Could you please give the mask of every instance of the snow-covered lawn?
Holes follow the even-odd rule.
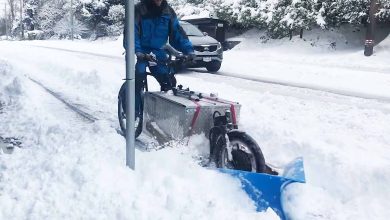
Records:
[[[16,148],[12,154],[0,154],[0,219],[278,219],[273,212],[256,213],[254,205],[240,188],[238,180],[212,170],[200,167],[193,157],[207,150],[207,141],[201,136],[192,137],[189,145],[148,152],[136,151],[136,172],[125,168],[125,141],[116,131],[116,97],[125,71],[120,39],[116,41],[87,42],[81,41],[0,42],[0,137],[17,137],[23,141],[22,148]],[[293,219],[387,219],[390,213],[386,206],[390,191],[387,186],[390,182],[390,66],[388,59],[390,52],[390,38],[386,39],[376,49],[374,57],[363,57],[362,47],[336,46],[336,50],[329,48],[329,42],[344,42],[342,35],[334,34],[318,40],[315,32],[304,41],[299,39],[263,42],[255,31],[242,35],[245,41],[232,50],[226,52],[220,74],[210,74],[191,71],[177,75],[178,82],[196,90],[217,93],[224,98],[239,101],[242,105],[240,126],[258,141],[268,162],[277,166],[282,166],[297,156],[304,156],[307,183],[291,185],[286,192],[286,208]],[[64,99],[99,119],[93,123],[81,118],[28,78],[38,81]],[[49,49],[36,46],[52,47],[106,55],[102,57],[89,54]],[[255,81],[234,78],[233,74],[259,80]],[[258,82],[269,81],[281,84],[292,84],[292,87]],[[151,81],[151,90],[158,89],[156,82]]]

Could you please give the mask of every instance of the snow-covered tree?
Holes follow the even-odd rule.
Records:
[[[14,21],[16,16],[15,17],[16,11],[16,1],[18,0],[7,0],[8,5],[9,7],[9,11],[11,19],[11,24]]]
[[[3,35],[5,35],[6,31],[6,19],[4,18],[0,18],[0,36]]]
[[[370,0],[172,0],[168,1],[176,11],[179,17],[191,15],[215,15],[219,18],[227,21],[232,26],[243,29],[256,27],[266,29],[270,36],[275,38],[287,36],[291,33],[303,29],[309,29],[315,26],[326,28],[336,27],[346,23],[355,24],[365,24],[367,20]],[[23,23],[26,30],[43,30],[47,38],[56,34],[61,35],[67,32],[67,28],[70,24],[70,11],[73,11],[76,29],[80,28],[84,31],[86,26],[89,30],[85,35],[89,35],[93,38],[104,36],[115,36],[123,33],[124,17],[124,1],[120,0],[73,0],[73,9],[70,4],[71,0],[24,0]],[[11,5],[10,18],[14,35],[20,33],[19,0],[7,0]],[[380,3],[378,12],[376,16],[380,22],[390,22],[390,0],[376,0]],[[60,27],[66,28],[60,31]],[[64,24],[69,21],[69,25]]]
[[[123,5],[112,5],[109,10],[108,13],[107,17],[110,24],[107,28],[108,35],[114,36],[118,36],[123,33],[124,22],[125,16],[125,9]]]
[[[80,11],[81,19],[90,29],[94,31],[93,35],[94,38],[102,36],[106,36],[116,28],[111,25],[119,25],[123,24],[124,14],[124,10],[119,9],[119,6],[124,6],[124,2],[120,0],[92,0],[88,1],[83,1],[82,7]],[[113,8],[110,15],[108,14],[112,6]],[[114,16],[119,16],[118,18],[114,18]]]
[[[37,20],[37,12],[39,5],[38,5],[36,0],[31,0],[33,1],[28,1],[24,6],[24,16],[23,21],[25,26],[25,30],[34,30],[36,25],[37,27],[39,24],[39,20]]]
[[[363,23],[367,20],[368,16],[370,1],[371,0],[341,0],[337,3],[339,3],[338,7],[340,8],[341,14],[338,16],[342,17],[341,20],[344,23],[359,24]]]
[[[73,20],[73,26],[69,16],[64,16],[60,21],[56,23],[55,27],[53,29],[55,33],[55,35],[59,36],[61,38],[70,38],[72,35],[72,30],[73,32],[73,36],[76,38],[81,38],[82,35],[88,30],[85,25],[78,20],[76,19]]]
[[[259,27],[259,28],[264,26],[264,19],[263,8],[264,2],[263,2],[259,0],[242,0],[240,3],[240,10],[238,11],[236,10],[238,21],[241,24],[245,27],[249,27],[254,26]]]
[[[243,28],[248,28],[252,27],[265,28],[272,37],[280,37],[287,36],[289,32],[301,29],[309,29],[314,26],[318,26],[322,28],[327,28],[336,27],[346,23],[353,24],[366,24],[368,17],[370,0],[202,0],[176,0],[174,4],[176,10],[181,14],[190,15],[187,13],[198,14],[205,10],[210,10],[210,13],[216,14],[220,18],[228,21],[230,25]],[[382,22],[389,22],[390,18],[390,0],[377,0],[380,2],[379,11],[377,14],[378,20]]]
[[[292,0],[291,4],[287,6],[284,14],[285,14],[281,21],[281,22],[286,23],[287,27],[292,31],[295,30],[304,29],[308,29],[314,24],[315,20],[315,13],[313,10],[313,0]]]
[[[380,22],[385,22],[390,23],[390,0],[379,0],[379,6],[380,4],[379,10],[377,14],[377,17]]]
[[[317,14],[317,24],[323,27],[336,27],[346,23],[358,24],[362,24],[366,21],[368,16],[368,12],[369,0],[317,0],[314,4],[314,9]]]
[[[268,1],[264,9],[265,11],[264,16],[265,14],[265,19],[266,25],[269,35],[273,38],[279,38],[288,36],[290,32],[289,24],[293,23],[292,22],[287,11],[287,10],[291,4],[291,0],[276,0],[272,1]]]
[[[234,4],[234,2],[226,2],[222,0],[221,0],[217,2],[218,7],[215,7],[215,12],[218,18],[222,19],[228,22],[232,25],[234,25],[239,24],[238,19],[238,13],[240,9],[236,6],[240,6],[238,4]]]
[[[113,23],[118,23],[123,24],[125,17],[125,9],[123,5],[113,5],[109,8],[108,15],[108,20]]]
[[[64,11],[63,9],[65,5],[65,2],[61,1],[50,1],[43,5],[42,7],[37,13],[38,21],[39,19],[39,24],[37,28],[43,31],[45,36],[48,37],[55,35],[55,31],[54,28],[58,22],[62,20],[64,17]]]

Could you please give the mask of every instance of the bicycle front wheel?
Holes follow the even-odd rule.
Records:
[[[123,136],[126,136],[126,87],[126,83],[124,83],[121,87],[121,88],[118,95],[118,117],[119,123],[122,133]],[[136,111],[135,118],[135,138],[136,138],[140,135],[142,131],[143,121],[143,104],[142,99],[139,107],[138,105],[138,111]]]

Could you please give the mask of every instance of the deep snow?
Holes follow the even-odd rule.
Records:
[[[238,181],[212,170],[200,167],[195,158],[207,151],[207,141],[200,136],[192,137],[189,146],[177,146],[147,153],[137,149],[136,172],[130,171],[124,165],[124,139],[116,133],[116,95],[124,75],[123,50],[119,41],[84,42],[75,41],[0,42],[1,65],[0,101],[4,107],[0,116],[0,137],[14,136],[23,140],[23,147],[15,149],[14,154],[0,154],[0,219],[84,218],[93,219],[278,219],[273,212],[256,213],[253,204],[240,189]],[[209,74],[191,70],[177,76],[179,82],[200,91],[218,93],[221,97],[239,101],[242,105],[240,126],[256,139],[261,146],[267,161],[277,166],[282,166],[297,156],[304,156],[307,184],[294,184],[287,188],[286,207],[293,219],[387,219],[390,213],[386,206],[390,191],[387,186],[390,182],[390,104],[387,100],[390,96],[389,38],[376,48],[374,57],[364,57],[361,47],[336,43],[336,48],[329,48],[329,42],[345,42],[346,35],[335,33],[319,38],[319,31],[308,32],[305,40],[298,39],[277,41],[260,39],[261,33],[253,31],[243,35],[244,42],[226,53],[220,74]],[[99,120],[93,123],[84,120],[27,78],[37,80],[83,110],[96,116]],[[257,79],[286,82],[295,86],[304,85],[317,90],[305,89],[231,78],[225,75],[239,74]],[[30,45],[53,47],[109,55],[105,57],[42,48]],[[320,91],[343,91],[348,97]],[[357,98],[352,96],[377,98],[382,100]],[[151,89],[158,89],[156,83],[152,81]]]
[[[136,172],[131,171],[124,165],[125,158],[124,138],[117,133],[109,119],[103,119],[92,124],[85,122],[76,114],[70,111],[63,105],[26,78],[10,65],[3,62],[1,66],[2,90],[1,100],[5,106],[5,112],[0,115],[1,125],[0,132],[2,136],[13,135],[23,140],[23,148],[16,148],[12,154],[1,154],[0,207],[1,205],[0,219],[157,219],[248,219],[275,218],[274,212],[256,213],[253,203],[240,188],[239,181],[213,170],[202,168],[192,158],[192,153],[183,153],[183,149],[169,148],[158,151],[146,152],[137,151]],[[194,147],[204,144],[204,139],[195,137],[189,145]]]

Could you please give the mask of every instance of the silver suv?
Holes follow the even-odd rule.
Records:
[[[195,63],[188,67],[206,67],[207,70],[211,72],[216,72],[220,69],[223,57],[223,49],[220,43],[215,39],[209,36],[201,31],[195,26],[185,21],[180,21],[180,24],[186,33],[189,39],[192,43],[194,48],[196,57],[195,59]]]

